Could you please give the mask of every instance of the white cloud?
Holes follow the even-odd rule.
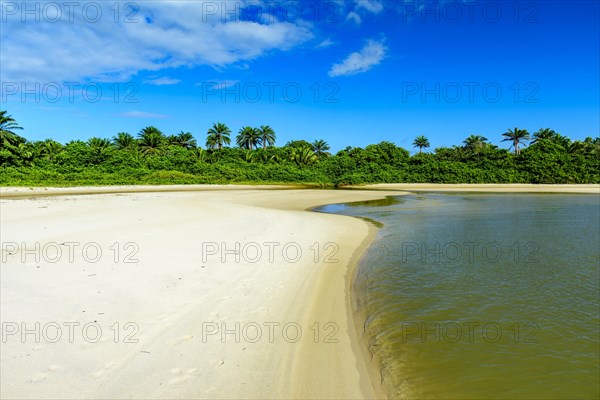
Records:
[[[374,14],[379,14],[382,10],[383,12],[383,4],[378,0],[355,0],[356,5],[356,9],[363,9],[370,12]]]
[[[345,20],[352,21],[358,25],[360,25],[362,21],[361,17],[360,17],[356,12],[353,11],[349,12]]]
[[[49,16],[41,15],[40,22],[35,22],[35,16],[28,16],[26,23],[21,22],[22,12],[3,16],[0,38],[2,45],[2,80],[18,82],[27,81],[53,82],[70,81],[124,81],[141,71],[156,71],[183,66],[209,65],[215,67],[224,67],[253,60],[275,50],[286,51],[313,38],[310,24],[302,21],[292,23],[269,18],[267,22],[242,21],[231,16],[224,18],[220,10],[213,14],[207,13],[209,7],[225,7],[225,2],[203,1],[152,1],[137,3],[139,10],[132,16],[137,22],[123,23],[130,11],[123,9],[125,3],[118,3],[121,12],[116,16],[113,2],[89,3],[102,6],[100,19],[94,23],[84,16],[82,4],[63,8],[60,20],[55,23],[48,21]],[[52,3],[61,6],[66,3],[43,1],[37,9],[44,10],[46,4]],[[94,17],[94,7],[86,13]],[[238,0],[243,4],[252,0]],[[25,3],[14,3],[21,7]]]
[[[330,77],[352,75],[368,71],[374,66],[379,64],[385,57],[387,49],[382,42],[378,42],[370,39],[359,52],[353,52],[345,59],[341,63],[333,65],[328,73]]]
[[[129,118],[152,118],[161,119],[168,118],[168,115],[160,114],[156,113],[152,113],[140,111],[130,111],[119,114],[119,116]]]
[[[324,48],[326,48],[331,46],[335,43],[330,39],[328,38],[324,40],[316,46],[317,49]]]
[[[163,77],[159,78],[151,79],[143,81],[143,83],[157,86],[172,85],[177,84],[181,82],[181,80],[168,77]]]

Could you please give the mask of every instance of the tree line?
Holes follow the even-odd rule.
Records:
[[[481,135],[470,135],[459,145],[435,148],[431,153],[422,151],[431,147],[428,138],[422,135],[417,136],[411,145],[420,151],[412,157],[407,150],[387,141],[364,147],[348,147],[332,155],[327,141],[292,140],[281,147],[276,146],[276,133],[269,125],[241,127],[234,139],[229,127],[223,123],[215,123],[206,131],[205,148],[200,147],[195,137],[189,132],[166,135],[154,126],[145,127],[135,136],[121,131],[111,139],[94,137],[86,141],[72,140],[64,145],[52,139],[30,141],[16,133],[23,128],[5,111],[0,111],[0,185],[36,185],[212,183],[305,183],[325,186],[351,184],[397,182],[444,183],[600,183],[600,138],[589,137],[582,141],[573,140],[549,128],[543,128],[530,135],[527,130],[516,128],[507,130],[501,137],[510,144],[509,150],[500,148]]]

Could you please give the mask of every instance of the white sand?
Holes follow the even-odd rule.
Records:
[[[372,237],[374,229],[363,220],[302,210],[321,204],[381,198],[389,193],[370,191],[278,190],[264,191],[224,187],[232,190],[153,193],[126,193],[132,188],[120,188],[121,194],[72,195],[16,199],[10,196],[37,193],[77,193],[85,189],[1,189],[0,212],[2,259],[0,270],[0,312],[2,324],[0,398],[59,399],[82,398],[367,398],[382,397],[370,378],[369,361],[360,345],[352,320],[349,291],[351,266]],[[222,262],[223,243],[229,249],[246,245],[246,253],[238,263],[230,253]],[[218,254],[206,255],[202,247],[214,242]],[[30,250],[39,242],[41,249],[23,257],[23,241]],[[338,246],[334,263],[325,263],[323,258]],[[137,263],[125,263],[126,256],[136,249]],[[62,254],[54,264],[56,245],[66,242],[78,243],[60,245]],[[267,242],[277,242],[271,263]],[[100,261],[94,262],[96,246],[102,250]],[[288,246],[287,261],[281,251],[286,243],[296,243]],[[302,257],[295,263],[295,247],[301,249]],[[132,343],[126,343],[126,335],[135,331]],[[81,248],[88,243],[87,261]],[[221,337],[222,327],[232,331]],[[314,243],[320,250],[315,261]],[[303,331],[297,342],[297,327]],[[212,329],[219,329],[219,333],[208,335]],[[117,255],[113,243],[120,243]],[[22,335],[24,327],[33,333]],[[77,324],[69,334],[69,324]],[[57,325],[63,333],[57,338]],[[70,261],[69,245],[74,251]],[[257,325],[263,334],[257,337]],[[257,258],[256,247],[263,253]]]

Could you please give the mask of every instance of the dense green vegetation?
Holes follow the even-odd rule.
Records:
[[[431,183],[600,183],[600,138],[587,138],[583,141],[574,141],[550,129],[540,129],[531,137],[527,131],[518,128],[510,129],[502,135],[515,151],[498,148],[481,135],[471,135],[459,146],[436,148],[432,153],[422,152],[431,146],[426,136],[418,136],[412,144],[420,151],[414,155],[390,142],[383,142],[362,148],[348,147],[333,155],[329,153],[330,147],[324,140],[317,140],[312,143],[302,140],[294,140],[281,147],[275,147],[276,135],[271,126],[241,127],[235,139],[236,147],[231,147],[231,131],[224,123],[216,123],[207,131],[204,149],[189,131],[167,136],[155,127],[144,127],[136,136],[123,132],[117,133],[112,139],[92,138],[87,141],[73,140],[63,145],[51,139],[31,142],[16,133],[21,127],[4,111],[0,111],[0,186],[155,184],[229,183],[302,183],[326,186],[350,184],[406,182]],[[531,144],[523,148],[531,138]]]

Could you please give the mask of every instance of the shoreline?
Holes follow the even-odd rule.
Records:
[[[547,193],[571,193],[600,194],[600,184],[431,184],[409,183],[390,183],[385,184],[349,185],[341,187],[340,189],[363,190],[380,190],[393,191],[395,190],[417,192],[417,191],[442,192],[471,192],[494,193],[536,193],[540,194]]]
[[[442,184],[420,183],[380,183],[382,184],[344,185],[336,189],[328,188],[317,188],[311,185],[293,184],[269,184],[265,185],[239,184],[204,184],[182,185],[130,185],[62,187],[42,186],[36,187],[18,186],[0,186],[0,198],[20,198],[46,196],[105,194],[153,193],[220,191],[242,190],[246,191],[257,190],[299,190],[303,189],[310,190],[356,190],[371,191],[375,190],[392,191],[408,191],[412,192],[425,191],[454,192],[489,192],[512,193],[577,193],[600,194],[600,184]],[[307,208],[316,208],[320,205]]]
[[[315,344],[303,339],[295,346],[276,345],[276,350],[258,344],[253,355],[241,353],[240,348],[218,342],[212,356],[240,358],[250,367],[241,373],[233,369],[226,370],[225,377],[218,379],[209,372],[206,377],[196,377],[200,372],[195,368],[185,369],[181,366],[170,369],[180,377],[170,380],[171,390],[139,384],[129,387],[131,376],[142,368],[136,352],[128,352],[127,358],[117,362],[110,361],[107,365],[116,364],[123,371],[117,375],[103,369],[94,373],[94,380],[81,375],[74,385],[66,376],[61,376],[62,392],[55,387],[46,394],[40,395],[43,386],[38,379],[44,381],[69,366],[52,364],[48,371],[30,380],[30,384],[18,389],[13,386],[31,370],[25,365],[17,365],[16,371],[7,372],[12,365],[10,356],[25,350],[3,345],[3,396],[46,397],[123,397],[144,395],[156,398],[189,397],[190,393],[186,383],[197,379],[214,387],[203,390],[201,396],[208,398],[341,398],[386,398],[381,389],[379,374],[361,337],[360,322],[354,314],[352,284],[360,258],[372,242],[378,230],[373,224],[358,218],[307,211],[320,205],[380,199],[388,195],[398,196],[402,193],[329,190],[263,190],[264,188],[244,187],[242,191],[228,185],[223,191],[194,188],[193,192],[177,193],[174,187],[167,192],[150,192],[138,193],[124,192],[132,188],[120,188],[112,194],[89,193],[91,189],[83,188],[76,193],[42,189],[32,194],[30,189],[1,190],[2,207],[7,209],[3,216],[3,231],[8,232],[7,239],[17,241],[18,235],[29,241],[31,225],[20,226],[25,216],[32,214],[46,215],[44,209],[59,208],[54,218],[62,219],[61,224],[74,225],[66,212],[82,206],[90,204],[81,214],[89,217],[88,207],[99,207],[110,214],[121,205],[135,199],[139,202],[135,207],[150,213],[167,199],[183,207],[189,207],[203,214],[199,209],[202,205],[224,202],[244,210],[236,211],[237,217],[266,213],[267,224],[284,219],[291,225],[284,224],[280,231],[306,236],[313,224],[323,230],[322,241],[334,239],[340,245],[339,264],[334,266],[321,263],[293,266],[294,271],[280,271],[266,274],[252,270],[246,273],[250,278],[241,280],[227,275],[223,279],[233,279],[232,286],[246,287],[242,284],[253,277],[267,285],[281,286],[281,282],[289,281],[289,292],[275,295],[257,288],[250,290],[250,297],[231,303],[241,309],[236,312],[226,304],[221,307],[201,307],[193,297],[180,295],[184,311],[175,308],[170,313],[177,313],[177,319],[167,311],[153,324],[157,333],[144,338],[152,344],[159,338],[168,335],[193,332],[194,322],[184,318],[189,312],[233,314],[225,320],[239,319],[245,321],[254,313],[250,308],[262,304],[278,308],[276,312],[262,312],[266,318],[277,321],[293,320],[304,326],[307,337],[309,324],[334,322],[339,329],[339,344]],[[11,282],[29,281],[35,287],[35,272],[28,271],[24,277],[6,265],[3,272],[3,320],[13,314],[19,301],[6,303],[5,299],[28,295],[10,287]],[[219,392],[219,381],[245,380],[250,377],[255,381],[252,387]],[[55,308],[65,308],[57,293],[53,297],[36,288],[34,297],[50,304],[55,300]],[[169,361],[174,357],[172,353],[160,347],[152,346],[142,351],[145,355],[156,353]],[[185,216],[182,220],[173,215],[171,222],[173,234],[188,226]],[[102,234],[113,236],[115,229],[98,227],[93,237]],[[146,379],[163,380],[165,373],[153,370]],[[210,349],[198,349],[198,343],[195,348],[189,349],[201,359]],[[128,276],[116,276],[109,284],[119,286]],[[79,394],[76,385],[86,382],[93,385]],[[112,388],[99,389],[93,386],[97,379]],[[62,346],[60,354],[73,354],[73,347]],[[79,280],[67,275],[55,279],[75,279],[71,284],[78,285]],[[307,237],[307,244],[319,237],[311,233]],[[229,223],[238,223],[235,216],[224,218]],[[24,315],[45,316],[26,309]],[[147,319],[156,319],[153,312],[145,312]],[[106,354],[95,354],[99,361],[107,358]],[[156,301],[156,308],[170,308]],[[48,282],[43,279],[37,283],[42,287]],[[232,234],[221,232],[223,238],[229,238]],[[269,391],[259,386],[270,383]],[[296,297],[305,298],[305,302],[294,301]],[[155,268],[149,261],[144,268]],[[76,194],[90,195],[81,197],[71,197]],[[236,266],[231,266],[233,270],[244,271]],[[303,275],[305,282],[296,283]],[[297,226],[291,233],[288,226]],[[117,215],[125,219],[127,213]],[[85,304],[87,299],[77,300]],[[159,268],[157,274],[165,272]]]
[[[370,350],[369,338],[365,334],[365,325],[367,317],[365,313],[359,311],[357,305],[357,299],[354,287],[356,279],[358,273],[359,263],[375,240],[380,228],[371,222],[365,220],[370,226],[370,232],[368,237],[363,242],[364,246],[357,250],[356,256],[351,266],[351,270],[348,275],[347,282],[348,292],[347,296],[348,302],[348,306],[352,313],[352,322],[354,326],[355,339],[354,341],[359,349],[355,350],[362,354],[363,360],[367,367],[371,382],[375,390],[376,398],[389,399],[389,396],[383,383],[382,367],[379,358],[374,354]]]
[[[120,194],[143,193],[195,192],[202,191],[250,190],[284,190],[315,189],[307,185],[298,185],[294,184],[284,185],[243,185],[233,184],[229,185],[215,184],[198,184],[196,185],[141,185],[87,186],[61,187],[46,186],[32,187],[0,186],[0,198],[23,198],[47,196],[85,195],[100,194]]]

